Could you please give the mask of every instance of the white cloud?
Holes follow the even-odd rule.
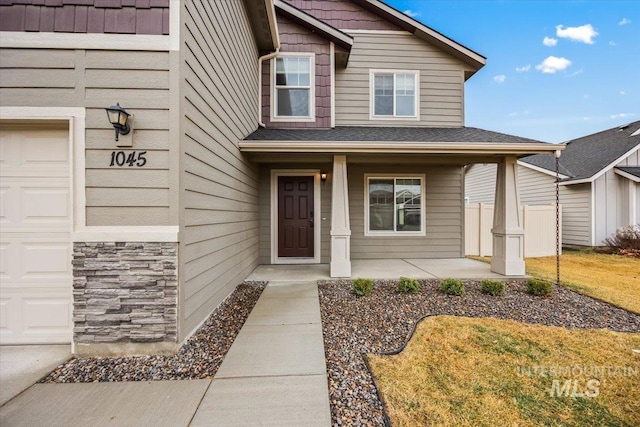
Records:
[[[576,76],[583,73],[585,69],[581,68],[570,75],[571,77]]]
[[[556,25],[556,36],[563,38],[567,38],[573,41],[582,42],[588,44],[594,44],[593,38],[600,33],[596,32],[591,24],[588,24],[577,27],[571,27],[563,28],[563,25]]]
[[[502,74],[503,75],[497,75],[493,77],[493,80],[499,83],[503,83],[506,79],[506,75]]]
[[[584,94],[586,95],[583,95],[583,99],[589,99],[590,96],[588,94]]]
[[[610,41],[609,44],[611,46],[616,46],[616,43],[614,41]]]
[[[516,72],[528,72],[530,70],[531,66],[529,63],[528,65],[520,67],[517,67],[515,68]]]
[[[632,20],[626,19],[628,18],[623,18],[619,23],[619,25],[626,25],[632,22],[630,21]]]
[[[404,13],[404,14],[409,16],[413,18],[420,16],[420,12],[413,11],[409,9],[406,10],[402,12]]]
[[[508,114],[508,117],[512,117],[523,116],[529,115],[530,111],[528,110],[523,110],[525,111],[517,112],[512,112]]]
[[[541,71],[544,73],[553,74],[559,71],[565,70],[567,68],[571,65],[571,61],[563,57],[548,56],[540,65],[536,65],[536,69]]]
[[[622,113],[618,114],[610,115],[611,120],[612,119],[625,118],[633,117],[637,114],[629,113]]]
[[[623,96],[625,95],[625,91],[619,91],[619,94]]]
[[[553,47],[551,46],[555,46],[557,44],[558,40],[550,37],[546,37],[546,35],[543,40],[543,45]]]

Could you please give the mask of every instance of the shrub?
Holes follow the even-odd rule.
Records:
[[[605,239],[604,242],[610,249],[614,253],[625,255],[629,255],[637,257],[640,257],[640,225],[632,225],[618,229],[615,234],[610,237]]]
[[[552,294],[552,283],[538,279],[533,278],[528,280],[527,285],[526,292],[532,295],[540,296],[544,296]]]
[[[418,280],[405,277],[400,277],[398,288],[398,292],[409,293],[415,293],[419,292],[420,288],[420,284]]]
[[[370,295],[372,290],[373,285],[373,281],[370,279],[362,278],[358,278],[353,281],[353,289],[352,291],[354,295],[358,297]]]
[[[441,282],[440,288],[445,294],[461,296],[465,294],[465,288],[464,283],[460,280],[451,278],[447,278]]]
[[[504,294],[505,290],[505,286],[504,282],[495,280],[486,279],[481,282],[481,293],[486,294],[493,296],[499,296]]]

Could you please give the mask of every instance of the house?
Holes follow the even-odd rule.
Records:
[[[569,141],[559,159],[560,197],[562,208],[562,243],[566,246],[603,246],[605,239],[613,235],[619,228],[640,223],[640,120],[628,124]],[[518,184],[520,191],[520,200],[523,204],[536,205],[555,203],[555,158],[551,155],[540,154],[523,157],[518,161]],[[466,196],[470,202],[493,203],[493,189],[495,185],[495,165],[474,164],[466,170]]]
[[[2,123],[3,260],[1,343],[70,342],[78,354],[173,353],[222,301],[259,264],[329,263],[332,277],[349,277],[352,259],[464,257],[464,166],[473,163],[498,163],[498,177],[493,270],[506,275],[523,274],[522,229],[517,206],[516,157],[562,149],[532,140],[464,126],[464,83],[485,65],[485,57],[377,0],[224,0],[1,0],[0,9],[0,119]],[[127,127],[116,121],[116,135],[104,109],[117,103],[130,115]]]

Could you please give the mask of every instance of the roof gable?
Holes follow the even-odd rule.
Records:
[[[470,66],[470,69],[465,70],[465,79],[469,78],[485,65],[486,61],[485,57],[445,36],[440,33],[379,0],[285,0],[292,5],[338,29],[345,31],[352,30],[404,30],[424,41],[433,45]]]
[[[570,177],[570,181],[580,181],[593,179],[603,172],[613,167],[623,158],[640,147],[640,135],[638,131],[640,127],[640,120],[627,125],[610,129],[580,138],[569,141],[560,158],[561,173]],[[552,156],[543,154],[524,157],[522,161],[538,167],[550,170],[555,170],[555,162]]]

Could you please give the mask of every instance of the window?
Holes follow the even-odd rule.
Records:
[[[418,87],[419,75],[417,71],[395,71],[371,70],[371,86],[372,90],[371,99],[372,118],[418,118],[417,109],[419,96],[418,93]]]
[[[367,224],[366,235],[393,234],[416,235],[424,235],[424,220],[423,187],[424,177],[415,176],[401,177],[366,177],[365,200],[365,220]]]
[[[298,119],[307,120],[313,120],[314,114],[314,60],[313,55],[307,55],[303,56],[299,55],[288,55],[286,56],[280,56],[275,59],[275,68],[273,74],[275,77],[273,99],[273,119],[283,119],[290,121]]]

